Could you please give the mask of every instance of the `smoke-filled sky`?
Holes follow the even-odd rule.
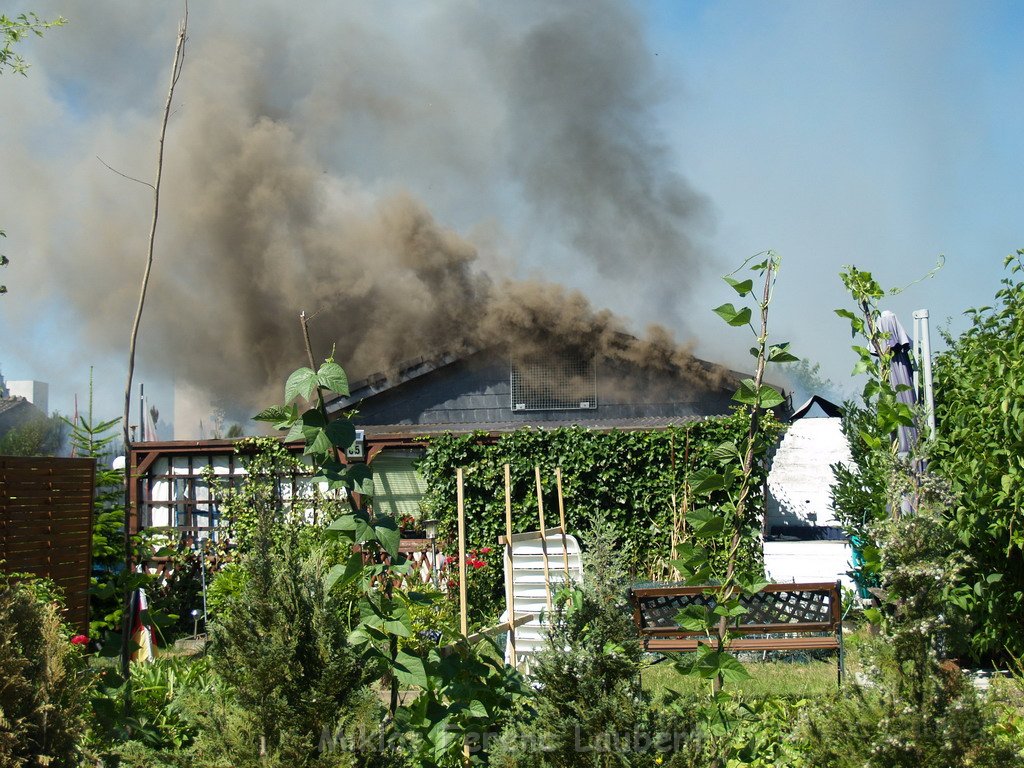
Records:
[[[1024,13],[1018,3],[580,2],[284,3],[233,1],[192,3],[187,56],[169,129],[154,273],[142,326],[138,376],[165,415],[170,409],[172,378],[211,392],[238,413],[274,397],[281,373],[304,363],[297,312],[317,312],[312,339],[322,355],[336,343],[338,359],[357,377],[426,352],[485,344],[514,332],[529,340],[535,327],[636,331],[658,322],[704,358],[743,367],[748,338],[721,325],[710,309],[733,298],[718,277],[758,250],[774,248],[784,259],[772,320],[775,332],[842,384],[853,362],[845,326],[832,312],[844,299],[837,272],[853,262],[892,286],[910,284],[945,254],[946,268],[889,303],[910,327],[910,310],[928,306],[936,325],[992,298],[1005,254],[1022,245]],[[151,204],[148,189],[112,173],[97,158],[130,176],[150,180],[179,9],[174,3],[36,1],[30,9],[70,23],[22,46],[29,76],[0,75],[0,227],[8,233],[0,313],[0,369],[7,378],[49,380],[51,408],[69,413],[94,364],[102,415],[119,413],[128,333],[143,267]],[[664,334],[653,333],[653,347],[663,352]]]

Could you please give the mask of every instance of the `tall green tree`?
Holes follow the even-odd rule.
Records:
[[[0,455],[13,456],[56,456],[64,446],[66,436],[65,421],[60,415],[47,416],[39,414],[12,428],[0,437]]]
[[[1020,618],[1024,613],[1024,435],[1024,249],[1004,260],[1010,274],[1003,279],[992,306],[966,311],[972,325],[957,339],[947,338],[948,350],[937,356],[934,368],[937,432],[930,468],[949,482],[957,498],[947,521],[972,559],[965,576],[971,588],[968,607],[972,618],[971,647],[975,655],[1020,658],[1024,655],[1024,635],[1020,630]]]
[[[0,74],[7,72],[25,75],[29,66],[13,47],[29,35],[41,36],[49,28],[65,24],[66,20],[62,16],[52,21],[41,20],[35,13],[27,12],[12,16],[0,14]],[[9,259],[4,255],[0,253],[0,267],[9,265]],[[6,293],[8,288],[0,283],[0,294]],[[0,237],[6,238],[6,233],[0,229]]]
[[[67,19],[60,17],[52,21],[41,20],[34,12],[25,12],[12,16],[0,15],[0,70],[0,74],[7,72],[25,75],[29,66],[15,49],[14,45],[32,35],[41,37],[46,29],[65,24]]]

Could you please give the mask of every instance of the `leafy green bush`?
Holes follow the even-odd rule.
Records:
[[[949,349],[936,357],[934,370],[937,431],[930,469],[947,479],[958,499],[948,521],[963,548],[971,553],[972,561],[963,578],[972,591],[969,607],[973,625],[970,638],[973,654],[1001,659],[1024,656],[1024,634],[1020,630],[1020,616],[1024,614],[1024,527],[1020,523],[1024,502],[1024,402],[1024,250],[1005,259],[1011,275],[1003,279],[993,307],[968,310],[971,326],[957,339],[948,338]]]
[[[40,598],[33,587],[0,573],[0,767],[17,768],[40,765],[68,768],[79,765],[80,739],[85,729],[89,682],[81,647],[71,643],[71,631],[61,621],[57,604]]]
[[[953,536],[927,494],[921,497],[917,512],[879,524],[874,531],[881,550],[881,609],[870,609],[882,630],[880,642],[865,649],[865,685],[853,684],[810,714],[802,738],[803,750],[810,765],[893,768],[941,765],[950,768],[1006,765],[1012,753],[990,737],[995,718],[994,708],[985,706],[955,665],[943,665],[941,659],[951,636],[958,636],[963,602],[958,575],[965,561]]]
[[[206,657],[158,657],[150,663],[131,665],[127,681],[120,679],[114,669],[109,670],[93,693],[93,710],[95,715],[92,734],[92,750],[108,761],[119,761],[124,765],[134,765],[144,756],[155,761],[159,756],[186,750],[199,734],[199,728],[190,715],[186,705],[188,697],[207,698],[213,696],[222,685],[213,673]]]
[[[419,469],[427,481],[426,510],[439,520],[439,535],[451,543],[457,540],[455,468],[465,466],[465,501],[468,545],[473,548],[493,547],[505,532],[503,465],[511,464],[514,532],[538,530],[534,466],[541,466],[544,504],[548,526],[558,525],[555,468],[562,467],[565,514],[569,531],[589,531],[599,515],[613,527],[619,556],[633,577],[662,579],[670,575],[674,493],[678,511],[692,508],[689,478],[703,468],[722,469],[714,451],[724,443],[744,444],[750,416],[739,412],[728,417],[715,418],[658,431],[597,432],[575,427],[546,430],[521,429],[488,443],[478,435],[442,435],[431,437]],[[745,517],[748,521],[741,549],[742,568],[761,569],[760,520],[765,510],[762,489],[766,468],[756,465]],[[488,583],[482,613],[493,620],[503,609],[502,568],[498,567],[481,570]],[[760,422],[763,444],[773,445],[783,427],[767,412]],[[701,502],[713,508],[728,498],[719,490]],[[724,559],[728,541],[723,540],[719,553]]]

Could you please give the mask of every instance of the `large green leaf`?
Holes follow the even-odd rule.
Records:
[[[785,363],[798,362],[800,359],[789,351],[790,343],[786,342],[770,346],[768,352],[768,361],[776,363]]]
[[[753,379],[746,379],[740,382],[737,392],[732,396],[734,401],[747,405],[756,405],[758,401],[757,387]]]
[[[399,651],[393,667],[393,672],[400,683],[406,686],[412,686],[424,689],[428,687],[428,678],[423,659],[403,651]]]
[[[750,674],[744,665],[733,656],[727,652],[716,652],[714,661],[720,673],[725,681],[732,683],[737,683],[750,678]]]
[[[277,429],[287,428],[296,419],[297,409],[294,405],[281,405],[270,407],[253,416],[253,420],[273,423]]]
[[[707,509],[698,509],[691,512],[687,518],[687,522],[692,529],[695,535],[699,538],[707,538],[721,534],[725,527],[725,522],[724,518]]]
[[[730,277],[724,277],[724,281],[732,287],[742,297],[747,295],[751,292],[753,285],[752,279],[748,279],[740,281]]]
[[[368,497],[372,497],[375,491],[374,489],[373,474],[369,466],[364,463],[354,463],[349,465],[346,474],[347,487],[356,492]]]
[[[333,451],[333,446],[324,428],[316,427],[303,432],[307,442],[303,454],[308,455],[321,456],[330,455]]]
[[[309,400],[317,385],[317,377],[315,372],[311,369],[307,367],[303,367],[296,370],[288,377],[285,387],[285,403],[289,404],[300,396]]]
[[[705,494],[724,489],[726,485],[724,476],[720,474],[712,472],[706,474],[701,472],[702,476],[693,483],[692,488],[693,492],[697,494]],[[694,477],[698,474],[694,472]]]
[[[784,396],[777,390],[769,386],[762,386],[759,395],[759,404],[761,408],[770,409],[782,404],[785,400]]]
[[[339,418],[330,422],[326,428],[326,434],[332,444],[336,447],[343,451],[347,450],[355,441],[356,435],[356,428],[348,418]]]
[[[713,620],[709,611],[706,607],[695,605],[690,605],[678,613],[675,618],[675,622],[683,628],[689,631],[706,631],[711,627]]]
[[[338,564],[332,567],[328,573],[325,582],[325,591],[329,592],[336,586],[342,589],[357,578],[359,577],[363,570],[363,557],[361,553],[353,553],[344,565]]]
[[[750,308],[745,307],[738,309],[730,303],[726,303],[714,309],[714,312],[724,319],[730,326],[740,326],[747,325],[750,321],[752,313]]]
[[[323,363],[320,367],[316,375],[316,380],[322,388],[344,396],[350,395],[347,377],[345,372],[340,365],[330,360]]]
[[[401,534],[395,521],[390,518],[382,517],[376,519],[374,525],[375,537],[385,551],[393,558],[398,557]]]
[[[398,599],[379,596],[374,599],[363,598],[359,601],[360,619],[362,624],[369,628],[375,629],[401,637],[410,637],[412,633],[412,626],[407,607],[404,602]]]

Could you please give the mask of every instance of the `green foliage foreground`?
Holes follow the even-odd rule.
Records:
[[[971,326],[957,339],[948,338],[949,349],[937,357],[934,370],[937,432],[930,468],[949,482],[956,499],[948,521],[963,550],[971,556],[963,577],[970,590],[968,607],[974,625],[970,635],[973,654],[1003,659],[1024,657],[1024,633],[1020,628],[1024,612],[1024,360],[1024,249],[1005,259],[1010,275],[1002,280],[993,306],[968,310]]]

